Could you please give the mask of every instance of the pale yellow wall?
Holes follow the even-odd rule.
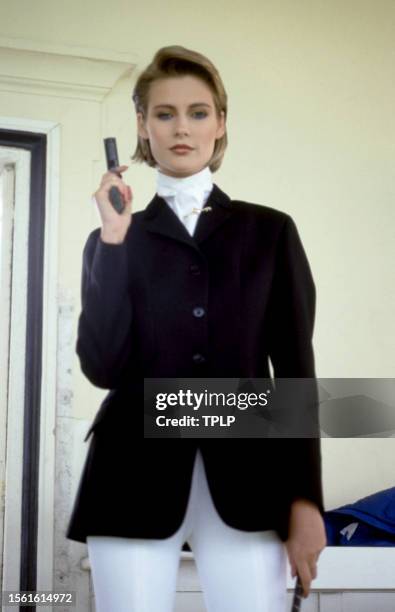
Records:
[[[135,57],[138,74],[161,45],[180,44],[206,53],[220,69],[229,98],[228,134],[230,144],[221,168],[213,180],[232,197],[272,206],[290,213],[296,221],[312,267],[318,295],[315,343],[318,377],[394,377],[395,367],[395,289],[392,270],[395,260],[395,221],[393,163],[395,148],[395,97],[394,58],[395,4],[390,0],[273,1],[235,2],[155,2],[143,3],[91,0],[56,3],[52,0],[3,4],[0,10],[0,45],[72,54]],[[130,94],[135,75],[120,80],[104,104],[102,117],[98,105],[4,93],[0,94],[0,115],[58,120],[62,124],[59,282],[79,297],[81,251],[89,231],[100,223],[90,205],[90,198],[105,167],[100,138],[110,134],[118,138],[121,161],[126,164],[135,147],[136,131]],[[323,440],[326,501],[329,506],[392,484],[394,444],[394,440]],[[135,211],[145,207],[155,190],[155,170],[135,165],[124,176],[133,188]],[[93,417],[101,391],[91,389],[88,382],[76,374],[76,395],[79,416]],[[72,154],[71,144],[78,144],[78,155]]]

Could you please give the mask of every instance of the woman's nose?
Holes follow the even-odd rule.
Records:
[[[189,129],[187,119],[185,118],[179,118],[176,123],[175,126],[175,133],[178,134],[185,134],[189,133]]]

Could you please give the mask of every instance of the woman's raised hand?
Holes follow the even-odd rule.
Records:
[[[123,242],[129,227],[132,221],[132,203],[133,197],[131,187],[124,183],[123,179],[114,172],[121,173],[125,171],[129,166],[124,165],[113,168],[114,171],[108,171],[103,175],[99,189],[93,195],[96,201],[102,221],[101,239],[105,242],[118,244]],[[117,187],[121,194],[124,204],[124,208],[122,213],[118,213],[113,207],[109,199],[109,192],[112,186]]]

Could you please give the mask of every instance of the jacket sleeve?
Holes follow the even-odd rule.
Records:
[[[83,255],[81,290],[81,298],[82,310],[79,316],[76,349],[83,374],[96,386],[106,389],[114,389],[120,380],[131,352],[132,305],[128,285],[128,271],[127,240],[120,244],[110,244],[103,242],[100,236],[100,228],[91,231],[84,248]]]
[[[272,363],[275,383],[276,387],[283,385],[287,388],[285,410],[291,413],[288,423],[296,424],[298,419],[306,417],[313,426],[315,434],[310,437],[292,437],[277,441],[283,443],[289,468],[292,472],[290,495],[291,500],[303,498],[315,503],[323,515],[324,511],[321,470],[321,450],[319,422],[319,402],[312,341],[315,317],[316,291],[309,263],[293,219],[287,215],[279,237],[273,281],[269,304],[269,355]],[[303,382],[295,380],[302,378]]]

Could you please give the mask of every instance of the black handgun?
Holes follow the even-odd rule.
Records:
[[[115,138],[105,138],[104,141],[107,165],[108,170],[113,172],[122,179],[122,174],[114,170],[119,166],[117,147]],[[125,205],[123,200],[122,195],[116,186],[111,186],[109,193],[109,198],[112,205],[117,212],[121,214],[124,209]]]

